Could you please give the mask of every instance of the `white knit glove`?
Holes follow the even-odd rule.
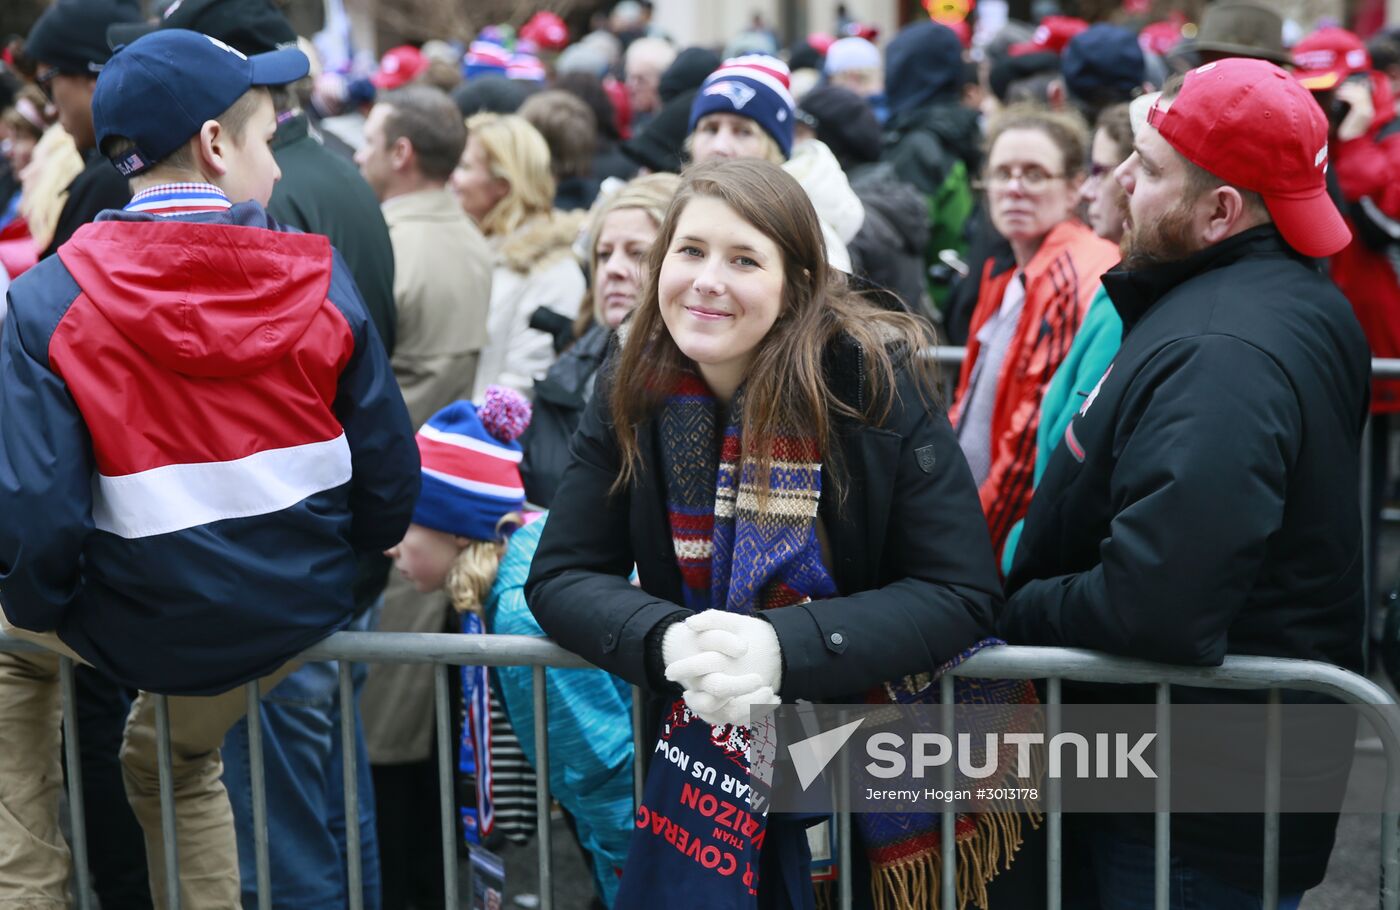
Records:
[[[685,690],[684,697],[690,709],[713,727],[728,724],[747,726],[751,723],[751,707],[779,704],[781,700],[771,687],[765,686],[734,697],[717,697],[705,691]]]
[[[667,678],[682,685],[688,706],[710,724],[747,724],[751,706],[779,703],[777,694],[781,681],[781,653],[777,635],[771,624],[759,618],[718,610],[706,610],[674,625],[663,636],[662,649]]]

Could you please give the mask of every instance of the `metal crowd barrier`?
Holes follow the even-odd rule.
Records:
[[[448,908],[460,907],[449,707],[449,667],[462,665],[533,666],[540,908],[553,910],[545,667],[589,667],[584,660],[546,640],[519,636],[344,632],[332,636],[303,654],[307,660],[339,660],[341,718],[354,717],[351,662],[436,663],[434,709],[436,722],[445,898]],[[1307,690],[1359,705],[1394,705],[1386,691],[1353,672],[1319,662],[1252,657],[1228,657],[1221,667],[1205,669],[1156,664],[1073,649],[1018,647],[986,649],[953,670],[941,683],[945,705],[951,710],[953,676],[1047,680],[1047,712],[1052,727],[1057,721],[1061,680],[1112,683],[1151,683],[1157,686],[1158,732],[1164,744],[1170,741],[1170,685],[1234,689],[1269,689],[1271,704],[1277,706],[1280,689]],[[80,768],[71,660],[60,659],[65,752],[78,907],[84,910],[94,907],[88,864]],[[255,682],[247,688],[258,910],[272,908],[259,690]],[[167,703],[157,698],[158,758],[169,908],[178,910],[180,903]],[[1280,781],[1278,717],[1271,713],[1266,734],[1270,751],[1266,787],[1271,810],[1266,812],[1263,908],[1273,910],[1278,902],[1279,835],[1278,792]],[[342,723],[349,906],[353,910],[363,907],[356,760],[352,726]],[[1381,862],[1381,910],[1400,910],[1400,815],[1382,813]],[[1047,907],[1060,908],[1063,860],[1058,780],[1048,785]],[[1373,712],[1370,716],[1385,752],[1387,806],[1400,802],[1400,735],[1387,712]],[[1155,816],[1155,907],[1168,909],[1170,813],[1160,809]],[[1370,421],[1363,434],[1361,498],[1364,531],[1369,531],[1371,476],[1369,460]],[[955,852],[944,850],[942,877],[942,910],[955,908]],[[836,822],[841,866],[851,868],[850,814],[841,812]],[[961,364],[966,348],[942,346],[924,352],[943,366]],[[1400,378],[1400,359],[1372,360],[1375,378]],[[851,877],[842,875],[838,887],[839,907],[852,907]],[[1167,768],[1157,782],[1157,805],[1167,806],[1171,777]],[[639,740],[635,752],[635,794],[640,801],[643,745]],[[39,650],[38,646],[0,636],[0,650]],[[954,842],[954,813],[942,814],[944,843]],[[633,733],[640,731],[640,698],[634,697]],[[953,790],[952,764],[945,766],[945,787]]]
[[[450,667],[460,665],[533,666],[537,764],[537,828],[540,908],[553,910],[553,897],[545,667],[588,667],[584,660],[544,639],[504,635],[348,632],[336,634],[304,653],[305,660],[340,660],[341,718],[354,718],[350,662],[436,663],[435,699],[445,897],[448,908],[460,908],[448,692]],[[1052,730],[1058,721],[1062,680],[1104,683],[1151,683],[1157,688],[1157,730],[1165,755],[1171,743],[1171,685],[1228,689],[1268,689],[1272,706],[1278,706],[1281,689],[1306,690],[1362,706],[1394,705],[1387,691],[1357,674],[1322,662],[1256,657],[1229,657],[1216,669],[1173,666],[1073,649],[1006,646],[981,651],[941,679],[944,711],[952,711],[953,676],[1047,680],[1047,713]],[[69,764],[69,803],[79,908],[92,908],[80,779],[76,723],[73,719],[72,663],[61,660],[66,760]],[[247,687],[258,903],[261,910],[274,906],[270,882],[266,801],[257,683]],[[1277,709],[1268,718],[1263,904],[1267,910],[1277,907],[1279,862],[1280,728]],[[157,702],[157,730],[160,741],[160,787],[169,908],[179,908],[178,861],[171,782],[168,714],[163,696]],[[361,910],[363,902],[353,726],[343,723],[349,907]],[[1156,786],[1155,847],[1155,908],[1168,910],[1170,839],[1170,767],[1162,767]],[[1400,814],[1382,813],[1380,903],[1383,910],[1400,910]],[[1047,908],[1060,908],[1063,857],[1058,780],[1048,781]],[[1400,805],[1400,725],[1393,712],[1365,712],[1382,743],[1386,761],[1386,806]],[[955,908],[956,851],[943,851],[942,910]],[[837,818],[838,852],[843,868],[851,868],[850,815],[843,812]],[[839,907],[852,908],[851,878],[842,874],[838,887]],[[943,812],[943,843],[954,841],[955,814]],[[37,646],[0,637],[0,650],[37,650]],[[634,766],[639,774],[645,752],[638,738]],[[953,789],[953,765],[945,765],[944,787]]]

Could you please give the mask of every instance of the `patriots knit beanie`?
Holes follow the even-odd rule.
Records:
[[[475,540],[495,541],[500,518],[524,508],[525,497],[520,468],[522,450],[516,440],[528,425],[531,414],[530,404],[516,392],[500,386],[489,386],[481,407],[466,401],[458,401],[434,414],[416,435],[422,466],[422,488],[412,519],[415,524]]]
[[[776,142],[784,157],[790,156],[793,140],[795,104],[789,90],[789,71],[786,64],[774,57],[762,55],[749,55],[728,59],[704,81],[691,107],[688,131],[693,133],[698,121],[709,113],[727,113],[752,119]]]

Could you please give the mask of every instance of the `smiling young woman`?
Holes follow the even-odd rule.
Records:
[[[937,670],[986,644],[999,587],[973,481],[945,416],[934,404],[932,366],[917,354],[931,339],[921,321],[865,304],[827,264],[820,225],[805,192],[781,167],[758,159],[708,162],[687,172],[649,253],[641,300],[620,352],[605,369],[573,442],[574,459],[562,481],[526,586],[531,607],[542,628],[559,643],[649,692],[645,717],[672,753],[746,777],[749,707],[797,699],[851,702],[929,699]],[[651,764],[615,907],[812,906],[805,821],[773,812],[738,837],[710,844],[712,825],[696,814],[695,788],[709,786],[661,759]],[[899,829],[862,824],[852,876],[865,904],[909,909],[938,879],[937,816],[910,815]],[[1017,815],[973,835],[978,856],[1012,856],[1022,841]],[[701,842],[698,863],[676,848],[676,831],[644,820],[664,820]],[[961,886],[978,895],[1000,866],[987,860],[983,876],[964,871]],[[1007,898],[998,907],[1033,905]]]

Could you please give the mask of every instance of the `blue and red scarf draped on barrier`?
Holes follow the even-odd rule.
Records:
[[[688,372],[680,378],[662,408],[660,427],[669,519],[683,585],[684,605],[693,611],[720,609],[746,614],[839,594],[823,561],[816,530],[822,471],[816,439],[796,433],[776,437],[768,470],[769,497],[764,510],[758,507],[758,460],[742,455],[743,389],[736,395],[717,446],[721,407],[700,377]],[[651,761],[615,908],[749,908],[757,906],[759,867],[769,820],[749,812],[749,727],[707,725],[678,698],[669,706]],[[876,907],[911,910],[935,899],[940,868],[939,815],[910,813],[903,815],[863,815],[856,817],[871,868]],[[985,884],[1009,861],[1021,842],[1018,816],[1000,812],[958,817],[956,846],[969,874],[959,875],[960,904],[985,898]],[[887,683],[867,695],[875,703],[937,702],[936,676],[996,640],[977,643],[937,672]],[[1036,701],[1029,682],[956,679],[958,701],[1014,705]],[[785,851],[781,862],[767,864],[789,883],[807,878],[810,870],[785,868],[800,862],[797,854]]]
[[[459,800],[464,836],[468,843],[481,844],[494,827],[493,781],[491,771],[491,731],[489,673],[487,666],[461,666],[463,706],[462,734],[458,751],[458,768],[465,779],[474,782],[474,801]],[[463,634],[483,634],[485,629],[480,617],[471,611],[461,615]]]

